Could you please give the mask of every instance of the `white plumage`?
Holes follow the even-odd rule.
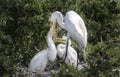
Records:
[[[43,50],[36,54],[32,59],[30,63],[29,68],[30,68],[32,72],[41,73],[45,68],[48,62],[48,58],[47,53],[48,53],[48,49],[44,50]]]
[[[54,27],[55,26],[51,26],[51,27],[47,35],[47,40],[48,48],[44,50],[41,51],[34,56],[31,61],[29,67],[30,68],[32,72],[40,73],[43,72],[49,60],[53,62],[55,61],[57,53],[56,47],[52,39],[52,31]]]
[[[84,50],[86,48],[87,44],[87,30],[85,26],[84,22],[80,16],[75,12],[74,11],[70,11],[66,13],[65,18],[63,18],[63,14],[62,16],[61,12],[57,11],[53,13],[52,12],[51,19],[50,17],[51,22],[55,22],[57,20],[59,25],[64,29],[67,30],[67,31],[71,37],[77,41],[80,47]]]
[[[68,53],[66,57],[65,62],[67,65],[73,65],[75,68],[77,65],[77,53],[74,48],[71,47],[71,40],[69,40],[68,51]],[[66,44],[63,44],[61,43],[57,45],[57,49],[58,55],[60,58],[64,58],[65,57],[66,49]]]

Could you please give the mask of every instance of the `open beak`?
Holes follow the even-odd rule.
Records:
[[[53,40],[57,41],[55,42],[66,43],[66,39],[61,38],[57,38],[56,31],[56,27],[55,29],[56,24],[56,20],[55,22],[52,22],[53,30],[52,29]]]
[[[52,35],[56,36],[56,32],[55,25],[56,27],[56,22],[52,22],[53,30],[52,31]]]
[[[65,43],[66,43],[66,40],[62,38],[56,38],[56,42]]]

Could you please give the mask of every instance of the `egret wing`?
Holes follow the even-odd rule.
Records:
[[[83,34],[84,30],[83,32],[82,30],[79,25],[80,25],[80,19],[79,21],[80,17],[77,13],[76,13],[72,11],[71,11],[67,13],[65,17],[65,24],[66,28],[70,35],[71,37],[72,35],[72,39],[73,38],[78,42],[79,46],[81,46],[83,48],[87,47],[86,46],[86,42],[84,36],[84,32]],[[83,24],[83,23],[82,22],[82,24]]]
[[[35,55],[32,59],[30,63],[30,64],[29,68],[34,72],[42,72],[46,66],[48,61],[47,56],[47,52],[48,51],[44,50],[40,52]]]

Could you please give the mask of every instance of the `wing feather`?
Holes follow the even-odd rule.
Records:
[[[72,13],[71,11],[67,13],[65,17],[65,25],[67,30],[70,34],[71,37],[75,39],[78,43],[80,47],[85,48],[87,43],[86,42],[85,35],[85,31],[83,26],[85,26],[83,24],[85,23],[81,20],[83,19],[80,19],[80,17],[77,13],[73,12]],[[81,24],[81,22],[82,22],[82,23]]]

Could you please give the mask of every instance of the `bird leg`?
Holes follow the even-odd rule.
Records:
[[[78,60],[79,57],[79,51],[77,54],[77,63],[76,70],[78,67],[79,58]]]
[[[70,36],[68,32],[67,31],[67,35],[66,46],[66,50],[65,57],[63,61],[65,61],[66,58],[68,53],[68,49],[69,41]]]

